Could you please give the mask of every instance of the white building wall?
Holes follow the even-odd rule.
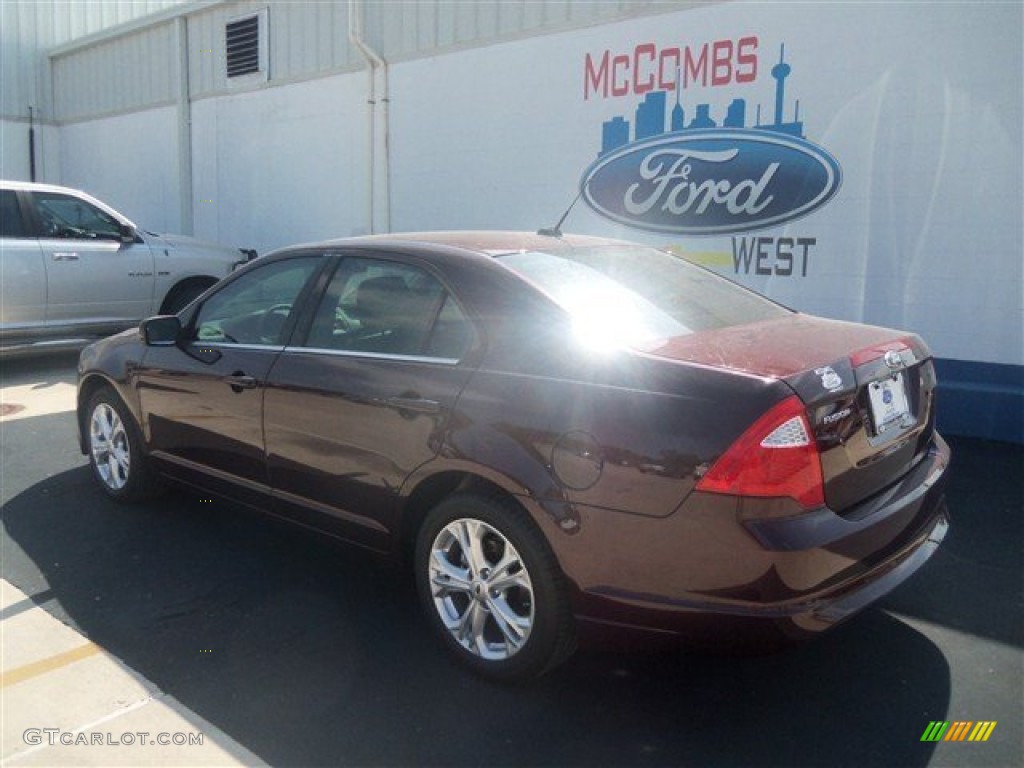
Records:
[[[365,77],[353,74],[307,81],[284,88],[270,88],[196,102],[192,107],[195,213],[195,235],[242,247],[257,247],[261,252],[291,243],[366,233],[367,147]]]
[[[774,109],[775,82],[770,74],[783,43],[792,72],[787,79],[786,108],[791,115],[799,98],[807,138],[831,152],[841,163],[844,183],[833,200],[809,216],[786,225],[744,235],[700,238],[651,233],[601,218],[580,201],[568,219],[566,230],[629,238],[676,249],[792,307],[831,317],[894,326],[922,333],[940,357],[1024,365],[1024,293],[1022,243],[1022,185],[1021,6],[948,3],[923,13],[914,5],[773,5],[770,12],[754,14],[746,4],[723,4],[406,62],[393,67],[392,103],[394,228],[411,230],[454,227],[539,227],[553,224],[575,196],[583,169],[598,157],[603,121],[622,114],[633,123],[641,95],[584,98],[584,60],[607,50],[632,53],[637,45],[652,43],[658,48],[757,36],[758,76],[753,83],[688,88],[681,95],[690,120],[697,104],[706,102],[719,122],[733,98],[746,98],[749,112],[760,103],[765,121]],[[809,251],[807,274],[782,275],[775,272],[761,276],[734,264],[734,238],[807,238],[815,241]]]
[[[155,232],[178,232],[182,230],[179,204],[180,194],[176,148],[177,144],[177,111],[171,106],[69,124],[61,128],[60,153],[62,184],[86,190],[126,215],[139,226]]]
[[[50,129],[56,122],[51,96],[52,82],[50,69],[47,63],[47,52],[55,46],[182,4],[186,0],[92,0],[77,2],[65,0],[1,0],[0,5],[0,30],[3,34],[0,51],[0,178],[28,180],[30,172],[28,145],[29,106],[32,107],[37,128],[36,145],[36,171],[38,180],[59,181],[60,175],[57,159],[58,145],[56,133]]]

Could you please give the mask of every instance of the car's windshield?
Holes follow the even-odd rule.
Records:
[[[551,253],[534,251],[513,253],[498,257],[499,261],[542,290],[571,315],[578,332],[585,340],[602,345],[610,344],[643,347],[662,339],[784,316],[790,311],[758,295],[671,254],[656,249],[623,245],[568,249]]]

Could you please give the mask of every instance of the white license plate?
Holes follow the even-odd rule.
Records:
[[[873,421],[876,433],[880,434],[891,428],[899,426],[909,420],[910,412],[902,371],[888,378],[869,384],[869,395]]]

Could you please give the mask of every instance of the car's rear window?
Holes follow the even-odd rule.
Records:
[[[500,262],[543,291],[570,314],[582,335],[598,343],[612,342],[629,346],[645,346],[655,341],[696,332],[761,321],[787,315],[790,311],[753,292],[671,254],[652,248],[632,246],[603,246],[571,249],[549,253],[533,251],[507,254],[497,257]]]

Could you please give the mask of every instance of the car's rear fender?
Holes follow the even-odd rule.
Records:
[[[592,365],[584,372],[569,363],[551,363],[552,375],[537,375],[484,364],[474,373],[460,396],[442,454],[475,463],[509,478],[516,493],[543,500],[561,511],[563,505],[584,504],[632,514],[659,517],[670,515],[693,489],[698,478],[751,423],[793,391],[782,381],[623,353]]]

